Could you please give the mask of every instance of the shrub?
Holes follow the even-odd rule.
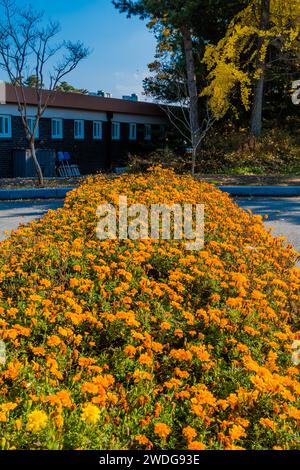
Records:
[[[205,144],[199,156],[198,162],[196,170],[201,173],[220,173],[243,174],[300,174],[300,146],[299,133],[284,129],[274,128],[266,130],[260,140],[256,141],[250,138],[246,129],[238,131],[234,131],[226,129],[222,132],[212,134]]]
[[[300,391],[297,368],[292,361],[292,343],[299,338],[299,270],[295,267],[296,253],[279,238],[274,238],[264,228],[260,217],[244,212],[228,196],[211,186],[188,177],[177,177],[172,171],[155,168],[146,175],[126,175],[112,180],[102,176],[90,178],[79,188],[69,193],[63,209],[51,211],[42,219],[20,228],[0,246],[0,337],[6,344],[7,362],[0,366],[0,422],[2,447],[6,449],[246,449],[299,449]],[[180,241],[99,241],[95,234],[97,206],[103,202],[117,203],[119,194],[127,194],[130,203],[136,201],[148,204],[160,202],[204,202],[206,214],[206,247],[200,252],[187,252]]]

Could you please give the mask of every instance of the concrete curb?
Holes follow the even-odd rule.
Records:
[[[60,188],[47,188],[11,189],[13,190],[8,189],[0,190],[0,200],[11,200],[34,199],[63,199],[69,191],[75,189],[75,187],[62,187]]]
[[[217,186],[220,190],[228,193],[232,196],[249,197],[300,197],[300,186]],[[61,187],[59,188],[45,188],[11,189],[13,190],[8,189],[0,190],[0,200],[11,200],[34,199],[64,199],[67,193],[76,187]]]
[[[251,197],[300,197],[300,186],[216,186],[221,190],[228,193],[232,196]]]

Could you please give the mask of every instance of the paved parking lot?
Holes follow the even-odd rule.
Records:
[[[267,227],[274,227],[273,234],[279,236],[284,235],[288,240],[300,252],[300,198],[243,198],[235,200],[243,209],[251,209],[254,213],[263,215],[267,214],[269,218],[265,223]],[[63,206],[64,200],[37,200],[33,201],[22,201],[0,202],[0,241],[5,237],[4,231],[9,230],[16,229],[20,223],[26,223],[30,221],[41,217],[50,209],[56,209]]]
[[[0,201],[0,240],[3,240],[6,236],[4,232],[8,230],[9,231],[16,229],[20,224],[24,224],[41,217],[51,209],[55,210],[56,209],[63,206],[64,202],[63,200],[36,200],[32,201],[18,201],[4,202]]]
[[[300,253],[300,198],[245,198],[237,199],[236,201],[243,209],[251,209],[254,214],[268,215],[268,218],[265,222],[266,227],[273,227],[273,234],[277,236],[285,236],[289,242],[294,246],[296,250]]]

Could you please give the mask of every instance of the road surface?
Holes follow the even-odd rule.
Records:
[[[287,238],[288,242],[292,244],[296,250],[300,253],[300,198],[247,198],[235,199],[239,206],[245,209],[251,209],[253,213],[263,215],[268,215],[268,218],[265,222],[266,227],[273,227],[273,234],[276,236],[284,236]]]
[[[49,209],[56,209],[63,206],[64,202],[63,200],[41,200],[29,201],[14,201],[4,202],[0,201],[0,240],[3,240],[6,236],[4,232],[14,230],[21,224],[25,224],[33,220],[38,219],[48,212]]]

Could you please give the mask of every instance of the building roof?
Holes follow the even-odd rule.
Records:
[[[120,99],[100,97],[96,96],[84,95],[76,93],[56,92],[49,102],[49,107],[90,111],[103,112],[110,112],[124,114],[129,114],[149,116],[155,116],[166,117],[164,112],[157,104],[144,102],[133,102]],[[3,84],[5,88],[5,103],[10,104],[17,104],[17,100],[13,86],[9,84]],[[29,105],[36,106],[37,102],[34,88],[24,88],[26,103]],[[44,94],[45,98],[49,92],[45,89]]]

